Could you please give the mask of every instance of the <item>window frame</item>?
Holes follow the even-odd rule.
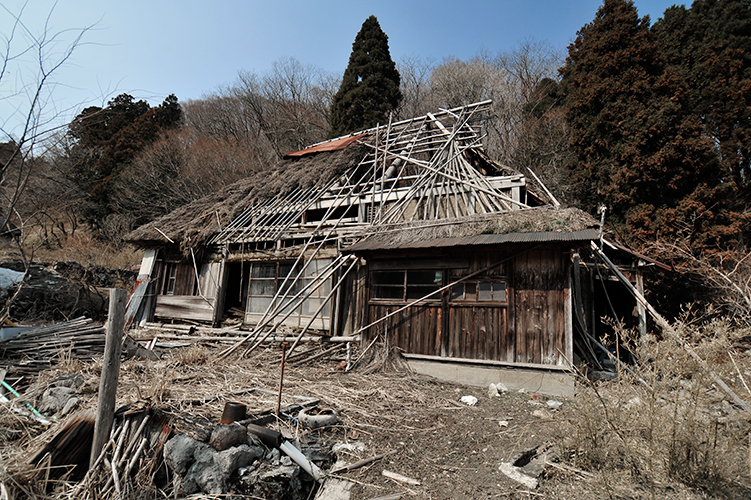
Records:
[[[249,273],[249,278],[247,286],[247,301],[245,305],[245,316],[258,316],[263,315],[282,286],[286,277],[291,275],[290,281],[299,273],[301,265],[293,266],[295,261],[252,261]],[[288,281],[284,286],[285,290],[294,287],[289,293],[277,315],[285,315],[289,312],[293,297],[309,283],[320,279],[322,272],[331,264],[331,259],[324,258],[311,261],[297,281],[293,282]],[[332,277],[328,277],[312,294],[296,307],[284,323],[307,323],[330,292],[332,284]],[[318,314],[316,321],[322,321],[325,325],[330,322],[332,301],[328,301]],[[263,281],[269,284],[273,282],[271,294],[266,293],[262,295],[253,292],[254,283],[258,282]],[[253,277],[257,267],[274,268],[273,276]],[[264,299],[258,307],[253,306],[253,300]]]
[[[508,305],[508,281],[504,278],[493,278],[482,278],[463,281],[455,284],[450,288],[449,297],[449,301],[454,304],[489,305]],[[488,285],[491,294],[489,299],[485,299],[481,298],[482,285]],[[462,294],[459,298],[454,289],[460,285],[462,288]],[[474,291],[470,294],[466,294],[468,285],[474,287]],[[503,294],[501,299],[495,298],[496,289]],[[500,285],[497,288],[493,285]]]
[[[433,295],[422,300],[421,302],[428,304],[442,301],[442,293],[438,292],[444,285],[446,273],[444,269],[438,269],[434,268],[428,269],[402,268],[400,269],[378,270],[370,271],[369,276],[370,282],[369,301],[383,303],[387,302],[410,303],[423,298],[432,290]],[[385,275],[401,275],[401,285],[395,280],[388,282],[377,283],[376,275]],[[384,289],[389,290],[401,290],[400,296],[386,296],[377,292]],[[433,280],[424,280],[425,276],[433,275]]]

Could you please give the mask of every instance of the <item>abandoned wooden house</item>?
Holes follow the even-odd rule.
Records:
[[[493,161],[482,151],[482,120],[488,101],[381,126],[290,153],[279,163],[133,231],[127,239],[145,249],[139,280],[130,304],[128,322],[190,320],[214,324],[238,312],[257,340],[279,328],[330,335],[360,335],[364,344],[379,335],[400,348],[415,366],[464,379],[471,370],[494,369],[474,375],[476,382],[498,381],[498,369],[514,368],[512,378],[554,377],[555,392],[567,392],[572,385],[563,375],[577,356],[599,356],[588,338],[597,334],[603,306],[593,288],[596,279],[605,287],[608,279],[597,275],[598,265],[584,262],[592,242],[600,239],[596,220],[580,210],[559,208],[554,197],[537,195],[525,176]],[[641,267],[652,264],[613,245],[637,285],[641,287]],[[628,317],[637,309],[633,300],[612,314]]]

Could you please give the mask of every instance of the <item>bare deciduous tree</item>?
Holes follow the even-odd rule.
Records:
[[[56,104],[54,93],[56,84],[55,75],[65,65],[82,42],[83,37],[92,27],[52,32],[49,27],[54,8],[49,13],[41,32],[34,32],[24,23],[25,4],[15,13],[0,3],[0,15],[9,20],[10,30],[0,36],[0,84],[3,108],[13,110],[4,116],[0,128],[0,134],[6,142],[0,162],[0,227],[4,236],[12,241],[28,270],[29,256],[23,244],[29,229],[27,221],[34,219],[33,214],[22,214],[17,210],[19,201],[23,195],[36,168],[44,164],[40,160],[57,130],[65,125],[59,124],[62,111]],[[7,318],[13,295],[0,311],[0,320]]]
[[[324,139],[330,127],[328,110],[336,90],[336,82],[333,77],[311,66],[303,65],[293,58],[285,58],[273,63],[271,71],[264,75],[245,72],[240,72],[239,79],[232,93],[241,102],[243,111],[253,117],[255,124],[276,153],[280,158],[288,152],[304,148],[306,146]]]
[[[524,41],[513,50],[492,56],[484,52],[466,62],[455,58],[448,58],[434,68],[430,76],[431,101],[441,107],[453,107],[488,99],[493,99],[493,105],[486,122],[486,149],[490,156],[504,164],[513,165],[517,148],[522,144],[528,132],[524,125],[525,111],[535,97],[535,89],[544,78],[555,78],[558,66],[562,63],[562,56],[545,42]]]
[[[434,94],[431,89],[431,74],[435,66],[431,59],[423,59],[416,56],[408,56],[396,64],[401,78],[401,90],[403,98],[397,111],[396,119],[401,120],[424,115],[436,109]]]

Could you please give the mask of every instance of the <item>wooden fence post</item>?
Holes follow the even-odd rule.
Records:
[[[108,317],[106,327],[106,338],[98,398],[96,417],[90,460],[90,467],[95,462],[108,439],[114,418],[116,395],[120,365],[120,359],[124,322],[124,317],[127,293],[124,289],[110,289]]]

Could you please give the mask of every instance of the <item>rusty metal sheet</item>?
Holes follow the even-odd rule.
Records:
[[[297,151],[288,153],[284,155],[284,158],[299,157],[314,153],[335,151],[343,149],[350,144],[363,137],[368,134],[361,134],[353,136],[348,136],[328,141]]]

